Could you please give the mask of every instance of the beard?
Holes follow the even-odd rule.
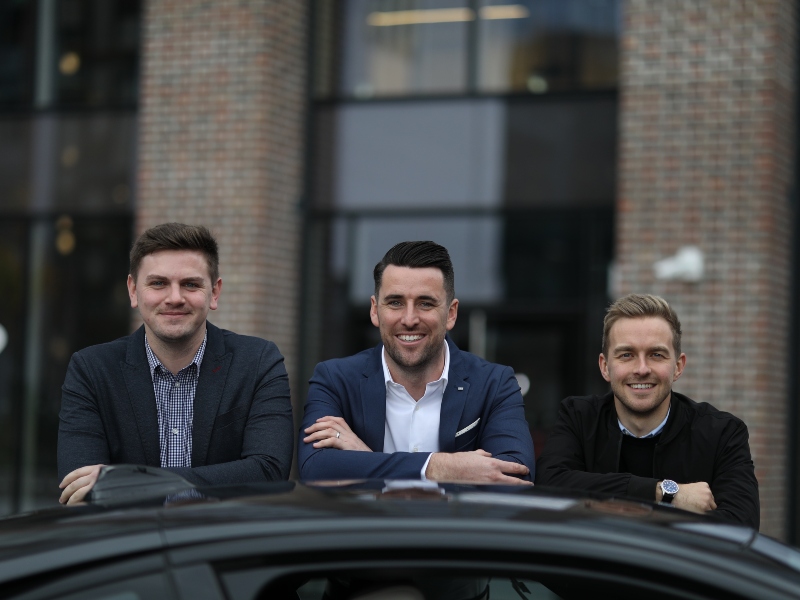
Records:
[[[393,336],[388,340],[384,340],[384,347],[391,360],[409,374],[425,372],[434,362],[441,359],[443,348],[444,339],[429,342],[422,348],[415,352],[410,352],[404,351],[395,341]]]

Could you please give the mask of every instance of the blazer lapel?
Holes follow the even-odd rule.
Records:
[[[361,405],[364,427],[364,443],[375,452],[382,452],[384,447],[386,411],[386,388],[381,359],[382,345],[379,345],[371,356],[360,383],[359,401]]]
[[[207,344],[200,371],[193,408],[192,453],[192,467],[205,465],[214,423],[222,398],[232,356],[230,352],[226,353],[222,333],[218,328],[207,322]]]
[[[149,369],[144,342],[144,325],[129,338],[126,360],[121,367],[129,400],[135,417],[138,436],[148,466],[160,466],[160,445],[156,402],[152,379]]]
[[[451,342],[448,335],[447,340],[450,352],[450,364],[448,376],[448,382],[443,396],[440,415],[439,438],[439,450],[443,452],[453,452],[455,448],[455,437],[469,393],[470,384],[467,380],[469,374],[464,372],[461,354],[457,347]]]

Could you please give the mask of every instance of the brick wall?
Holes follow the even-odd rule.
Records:
[[[793,177],[795,17],[794,2],[787,0],[626,0],[623,4],[622,72],[620,118],[620,157],[617,208],[617,239],[618,295],[634,291],[660,293],[672,303],[682,320],[688,367],[674,389],[742,417],[748,425],[762,502],[762,531],[781,537],[785,536],[787,480],[787,335],[790,283],[790,220],[788,196]],[[683,245],[697,245],[705,255],[705,277],[698,283],[656,281],[652,264],[657,260],[674,254]]]
[[[218,312],[210,314],[210,320],[221,327],[275,341],[283,353],[291,376],[297,363],[298,300],[301,262],[299,201],[302,190],[306,88],[307,3],[294,0],[214,0],[152,0],[146,3],[143,31],[137,202],[137,233],[161,222],[176,221],[209,226],[220,244],[223,289]]]

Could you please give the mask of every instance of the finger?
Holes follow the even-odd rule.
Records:
[[[82,501],[84,498],[93,487],[93,482],[78,489],[75,493],[71,495],[67,502],[67,505],[73,505]]]
[[[59,499],[62,504],[68,504],[72,496],[76,493],[84,486],[90,482],[85,480],[85,478],[80,478],[66,487],[63,491]]]
[[[510,477],[503,475],[498,481],[498,483],[506,484],[511,485],[526,485],[530,486],[534,484],[527,480],[521,479],[514,477]]]
[[[313,448],[329,448],[344,449],[343,442],[335,437],[328,437],[313,444]]]
[[[519,475],[525,475],[529,474],[529,470],[526,466],[521,464],[508,461],[499,461],[498,459],[499,467],[503,473]]]
[[[311,434],[304,438],[304,442],[308,443],[313,441],[327,439],[332,437],[335,438],[337,437],[337,431],[329,428],[315,432]]]
[[[74,470],[67,474],[59,485],[59,488],[64,488],[79,478],[84,476],[90,474],[94,466],[85,466]]]
[[[316,423],[310,426],[304,430],[305,433],[310,434],[315,432],[328,430],[331,429],[333,424],[329,423]]]
[[[71,483],[65,488],[62,493],[62,498],[67,500],[81,488],[88,484],[90,485],[93,483],[93,479],[89,476],[84,476],[79,478]]]
[[[472,451],[476,454],[486,457],[490,457],[493,455],[492,454],[482,449],[478,449],[474,451]]]
[[[316,424],[325,421],[329,421],[333,423],[331,424],[340,424],[344,422],[344,421],[341,417],[325,416],[316,420]]]

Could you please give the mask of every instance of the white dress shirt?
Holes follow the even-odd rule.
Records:
[[[382,352],[382,362],[386,387],[386,409],[384,447],[383,451],[388,453],[399,452],[424,452],[433,453],[439,451],[439,428],[442,400],[448,379],[450,358],[449,349],[445,341],[445,358],[444,367],[440,378],[435,381],[427,383],[425,392],[418,402],[414,400],[403,385],[397,383],[393,380],[386,361],[384,348]],[[430,456],[421,469],[421,478],[425,480],[425,474]]]

